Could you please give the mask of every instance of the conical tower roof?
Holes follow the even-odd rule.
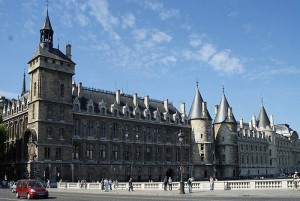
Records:
[[[228,122],[226,123],[232,122],[236,123],[236,122],[235,118],[233,114],[232,115],[230,118],[228,115],[228,108],[230,107],[228,103],[227,99],[224,92],[224,87],[223,89],[223,93],[221,101],[219,106],[218,109],[214,122],[215,123],[219,123]]]
[[[262,104],[258,118],[258,128],[263,128],[270,127],[270,121],[267,114],[265,109],[263,105],[264,104]]]
[[[190,119],[207,118],[211,119],[209,112],[207,110],[207,116],[204,116],[202,112],[202,105],[203,99],[199,91],[198,86],[198,81],[197,84],[195,96],[192,104],[191,107],[188,118]]]

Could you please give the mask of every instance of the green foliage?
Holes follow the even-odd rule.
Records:
[[[5,143],[7,139],[7,132],[5,126],[2,124],[0,124],[0,159],[3,158],[5,153],[4,154],[5,150]]]

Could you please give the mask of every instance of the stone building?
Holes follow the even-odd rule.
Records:
[[[24,76],[21,95],[16,99],[0,98],[0,110],[2,114],[3,122],[7,129],[6,158],[0,163],[0,178],[6,177],[12,180],[29,177],[42,179],[75,181],[80,180],[96,181],[106,177],[126,182],[130,176],[136,181],[160,181],[166,176],[178,181],[182,172],[184,180],[191,176],[198,180],[207,180],[211,175],[221,179],[265,177],[275,177],[283,174],[288,175],[298,169],[300,146],[297,132],[292,130],[287,124],[274,125],[273,117],[269,119],[262,105],[258,118],[254,116],[248,125],[241,120],[237,122],[223,90],[220,104],[215,107],[215,118],[211,117],[206,103],[201,96],[197,83],[195,96],[187,117],[185,104],[181,103],[179,110],[167,100],[153,100],[149,96],[139,97],[137,93],[132,95],[124,94],[120,89],[114,92],[86,87],[81,83],[74,83],[75,65],[71,55],[71,45],[67,43],[65,53],[58,49],[53,47],[53,38],[54,32],[47,12],[46,18],[40,31],[40,42],[36,51],[28,63],[28,72],[30,79],[29,89],[27,90]],[[184,133],[184,141],[179,144],[178,133]]]

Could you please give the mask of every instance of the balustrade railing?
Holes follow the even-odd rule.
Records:
[[[214,182],[214,190],[240,190],[263,189],[289,189],[294,188],[294,183],[292,179],[275,179],[271,180],[239,180],[217,181]],[[101,183],[88,183],[80,184],[82,183],[62,182],[57,182],[57,188],[80,189],[80,188],[93,189],[101,189]],[[137,190],[163,190],[163,182],[133,182],[133,188]],[[210,185],[208,181],[193,181],[193,190],[210,190]],[[117,186],[113,185],[113,188],[121,190],[128,189],[128,182],[118,182]],[[179,189],[179,182],[173,182],[172,185],[173,190]],[[185,189],[188,189],[188,185],[189,184],[185,183]]]

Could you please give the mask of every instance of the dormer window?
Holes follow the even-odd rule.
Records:
[[[118,116],[118,110],[116,109],[114,109],[113,115],[116,116]]]
[[[91,101],[90,99],[87,105],[88,114],[89,113],[93,113],[94,111],[94,107],[92,99]]]

